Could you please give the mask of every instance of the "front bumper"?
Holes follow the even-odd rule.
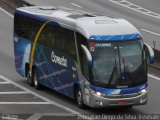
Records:
[[[129,106],[139,105],[143,105],[147,104],[147,101],[148,91],[144,92],[146,93],[143,93],[135,95],[130,94],[130,97],[125,97],[128,95],[121,95],[121,97],[101,97],[94,94],[90,93],[90,98],[89,102],[90,101],[88,105],[91,107],[95,108],[108,107]]]

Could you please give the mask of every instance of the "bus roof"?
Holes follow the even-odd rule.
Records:
[[[33,16],[37,18],[37,19],[41,19],[48,20],[56,22],[61,26],[66,28],[74,30],[81,33],[82,34],[88,39],[107,39],[112,38],[116,39],[123,38],[129,39],[127,38],[135,38],[133,39],[140,37],[140,34],[138,30],[131,24],[127,21],[123,19],[106,16],[98,15],[81,11],[71,9],[63,7],[57,7],[57,8],[49,6],[33,6],[31,7],[26,7],[18,8],[16,11],[17,13],[20,12],[23,14],[29,15],[33,17]]]

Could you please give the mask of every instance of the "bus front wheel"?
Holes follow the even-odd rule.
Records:
[[[78,106],[79,107],[83,109],[85,108],[85,106],[83,102],[82,94],[79,88],[77,88],[75,94],[75,99]]]

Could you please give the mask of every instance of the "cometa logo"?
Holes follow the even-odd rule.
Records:
[[[56,53],[52,52],[51,54],[51,58],[52,62],[53,62],[62,66],[67,67],[67,59],[65,59],[63,55],[63,57],[60,57],[54,54]]]

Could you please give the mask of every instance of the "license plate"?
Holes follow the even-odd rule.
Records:
[[[117,101],[118,106],[119,105],[123,105],[128,103],[128,101],[124,100],[119,100],[121,101]]]

